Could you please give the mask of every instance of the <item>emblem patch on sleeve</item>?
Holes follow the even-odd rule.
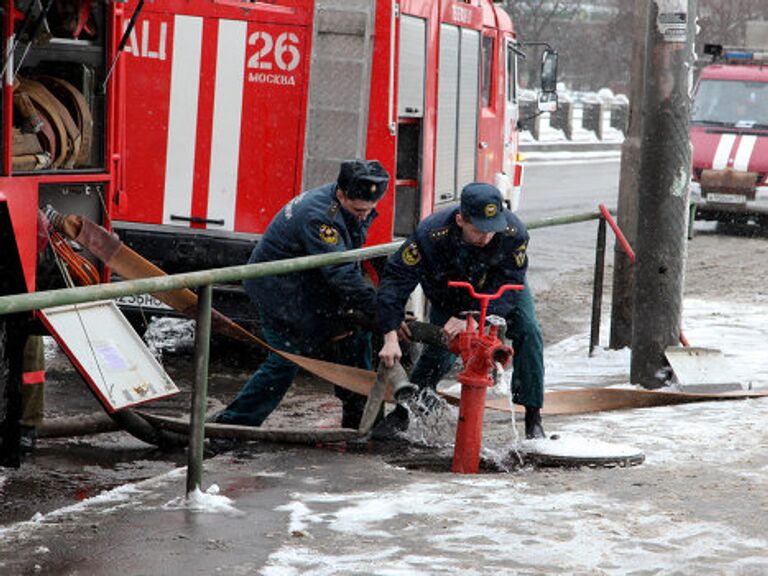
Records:
[[[518,268],[523,268],[525,264],[526,260],[527,245],[524,244],[518,248],[514,255],[515,261]]]
[[[338,231],[334,227],[327,224],[321,224],[320,229],[320,237],[322,241],[328,244],[335,245],[338,243],[339,238]]]
[[[412,242],[407,246],[405,247],[402,253],[402,258],[404,263],[409,266],[413,266],[419,263],[421,259],[421,256],[416,243]]]

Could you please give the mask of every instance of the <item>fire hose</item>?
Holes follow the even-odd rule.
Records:
[[[47,215],[55,231],[84,247],[108,267],[125,279],[134,279],[165,275],[163,271],[123,244],[117,237],[88,219],[77,215],[62,215],[49,208]],[[375,373],[359,368],[340,365],[321,360],[303,357],[276,349],[216,310],[212,310],[212,326],[214,331],[239,341],[262,347],[287,359],[315,375],[367,396],[378,379]],[[209,424],[206,428],[208,435],[228,437],[235,436],[246,439],[261,439],[292,442],[314,443],[323,440],[331,442],[359,436],[362,431],[345,429],[301,430],[275,430],[237,426]],[[176,434],[184,429],[185,423],[132,410],[121,410],[109,416],[122,428],[143,441],[162,446],[177,444],[180,439]],[[188,288],[153,295],[186,317],[195,317],[198,302],[197,295]],[[82,261],[67,252],[68,263],[77,271],[83,267]],[[381,391],[381,401],[391,400],[391,391]]]
[[[703,401],[740,399],[768,396],[766,391],[752,391],[711,394],[680,393],[630,389],[590,388],[574,390],[558,390],[545,393],[544,414],[578,414],[602,411]],[[86,248],[106,265],[127,280],[165,275],[165,273],[126,246],[114,235],[87,219],[74,215],[66,216],[51,212],[50,217],[55,229]],[[261,346],[282,356],[320,378],[360,394],[369,395],[374,385],[381,381],[374,372],[287,353],[275,349],[214,309],[212,313],[212,326],[214,331],[240,341]],[[178,422],[166,424],[161,434],[159,418],[124,410],[130,416],[117,416],[120,426],[139,438],[152,444],[163,445],[177,443],[184,437],[167,432],[171,429],[179,430],[184,427]],[[206,425],[206,434],[247,434],[249,438],[261,437],[276,441],[295,442],[301,439],[310,444],[316,442],[325,435],[335,441],[342,437],[358,437],[361,431],[343,429],[309,430],[302,436],[290,431],[258,429],[214,431],[227,425]],[[153,295],[185,316],[194,317],[197,307],[197,295],[188,288]],[[486,401],[486,408],[509,411],[508,403],[500,404],[492,399]],[[439,328],[426,329],[439,342]],[[382,393],[386,401],[392,401],[392,392],[388,389]],[[458,399],[448,396],[446,401],[458,404]],[[59,423],[58,429],[67,428]]]

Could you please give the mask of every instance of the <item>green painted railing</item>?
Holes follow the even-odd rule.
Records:
[[[6,296],[0,297],[0,316],[56,306],[69,305],[138,294],[161,292],[201,286],[195,343],[195,378],[191,410],[188,453],[187,494],[199,489],[202,479],[203,446],[205,431],[205,409],[207,402],[207,390],[211,315],[212,285],[228,283],[250,278],[294,272],[315,268],[387,256],[397,251],[401,241],[337,253],[308,256],[277,261],[243,265],[105,284]],[[530,222],[527,228],[532,229],[581,222],[600,218],[600,211],[590,213],[551,218]]]
[[[12,295],[0,297],[0,315],[29,311],[57,306],[75,304],[139,294],[162,292],[207,285],[229,283],[251,278],[294,272],[326,266],[387,256],[396,251],[402,242],[394,242],[386,244],[336,253],[308,256],[285,260],[243,265],[105,284]],[[526,227],[532,229],[570,224],[598,219],[600,211],[531,221]]]

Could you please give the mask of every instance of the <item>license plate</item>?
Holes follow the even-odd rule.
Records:
[[[732,204],[745,204],[747,199],[746,195],[738,194],[727,194],[709,193],[706,197],[707,201],[710,202]]]
[[[172,308],[152,295],[148,294],[135,295],[123,296],[115,299],[117,304],[122,307],[128,307],[148,309],[171,310]]]

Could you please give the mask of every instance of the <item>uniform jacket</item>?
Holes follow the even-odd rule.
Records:
[[[246,280],[245,287],[251,299],[257,303],[261,317],[274,328],[298,338],[318,341],[338,334],[341,330],[338,319],[345,310],[357,310],[371,316],[375,314],[376,289],[363,277],[360,264],[355,262],[309,270]],[[365,242],[370,225],[377,214],[374,210],[365,221],[361,222],[343,209],[336,198],[336,184],[332,183],[307,191],[286,204],[274,218],[251,254],[249,263],[272,261],[302,256],[338,252],[361,247]]]
[[[414,233],[387,262],[378,292],[379,325],[383,333],[396,329],[403,319],[406,301],[419,282],[431,303],[454,316],[466,311],[479,309],[478,301],[472,298],[466,289],[447,287],[448,280],[470,282],[479,293],[494,293],[502,284],[523,284],[528,264],[527,251],[529,236],[524,224],[512,213],[506,210],[507,228],[505,232],[497,233],[489,244],[482,248],[466,245],[461,240],[461,229],[455,222],[455,216],[460,211],[458,207],[435,213],[421,222]],[[488,313],[507,317],[514,307],[515,293],[509,290],[499,299],[490,302]]]

